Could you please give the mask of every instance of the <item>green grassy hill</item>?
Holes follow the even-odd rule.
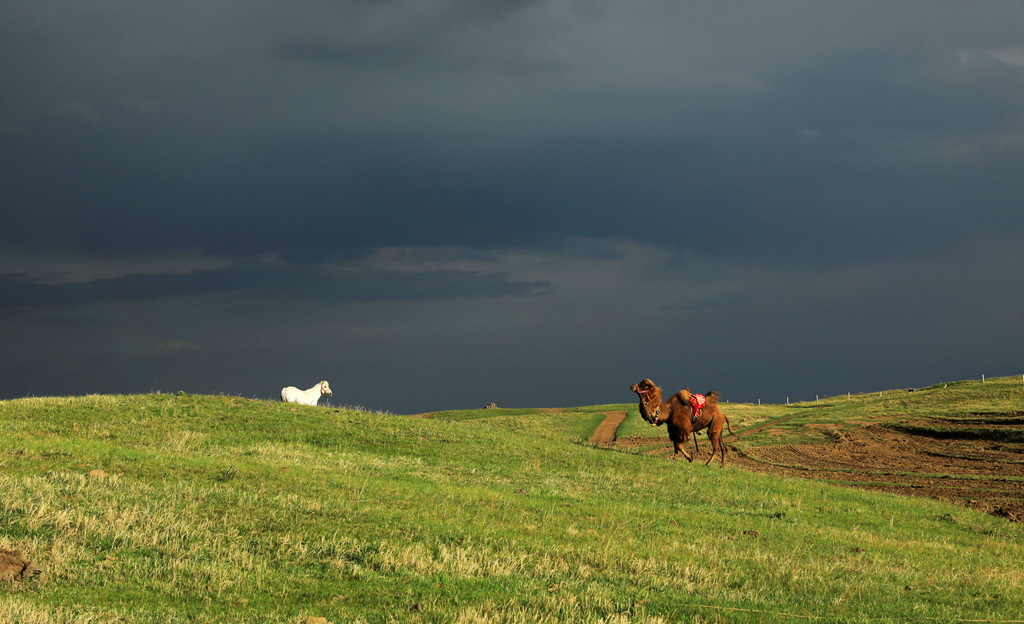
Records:
[[[607,411],[633,411],[623,428],[643,429],[632,404],[548,410],[473,410],[413,418],[242,399],[178,394],[25,399],[0,402],[0,548],[20,550],[47,570],[34,580],[0,582],[0,610],[10,622],[301,622],[321,617],[331,622],[752,622],[1019,621],[1024,607],[1024,526],[949,504],[744,471],[734,466],[721,469],[586,444]],[[1006,383],[963,385],[957,408],[1021,410],[1021,394]],[[749,429],[788,413],[786,406],[728,406],[734,429]],[[867,396],[828,412],[838,424],[886,407]],[[939,406],[947,395],[922,393],[919,400]]]

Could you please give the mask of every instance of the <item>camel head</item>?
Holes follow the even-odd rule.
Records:
[[[636,393],[640,399],[639,408],[640,415],[644,420],[653,425],[657,423],[662,402],[662,390],[649,379],[643,379],[643,380],[631,386],[630,390]]]

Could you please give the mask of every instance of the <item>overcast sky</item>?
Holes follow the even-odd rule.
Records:
[[[166,2],[1,0],[0,28],[0,398],[96,393],[187,392],[277,398],[282,386],[332,382],[334,403],[405,413],[484,406],[553,407],[635,401],[629,385],[647,376],[666,389],[720,390],[725,400],[774,402],[1024,373],[1024,2],[806,2],[338,0]]]

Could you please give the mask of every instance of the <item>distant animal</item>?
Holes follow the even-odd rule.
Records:
[[[43,568],[25,558],[21,551],[15,550],[0,549],[0,581],[21,580],[35,576],[43,572]]]
[[[333,396],[328,381],[325,380],[307,390],[301,390],[293,386],[284,387],[281,391],[281,401],[303,405],[316,406],[322,395]]]
[[[724,465],[727,450],[721,439],[723,428],[728,427],[729,433],[735,435],[727,418],[718,406],[719,392],[712,390],[705,395],[705,403],[701,406],[696,396],[687,389],[682,390],[673,395],[667,402],[663,402],[662,390],[649,379],[644,379],[629,388],[639,396],[639,413],[643,419],[654,426],[666,424],[675,452],[672,459],[678,459],[680,454],[692,463],[693,458],[685,449],[684,444],[691,434],[706,428],[714,452],[704,465],[709,465],[716,455],[721,455],[720,468]]]

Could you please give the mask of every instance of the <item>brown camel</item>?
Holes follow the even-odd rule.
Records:
[[[684,444],[691,434],[706,428],[713,450],[705,465],[709,465],[716,455],[721,454],[720,468],[725,465],[726,448],[722,441],[723,428],[728,427],[729,433],[735,435],[727,418],[718,406],[719,392],[712,390],[705,395],[706,403],[698,409],[694,406],[694,397],[687,388],[674,394],[666,403],[662,401],[662,390],[649,379],[645,379],[629,387],[640,397],[639,411],[642,418],[654,426],[666,424],[675,449],[673,459],[677,459],[681,453],[691,463],[694,458],[684,449]]]

